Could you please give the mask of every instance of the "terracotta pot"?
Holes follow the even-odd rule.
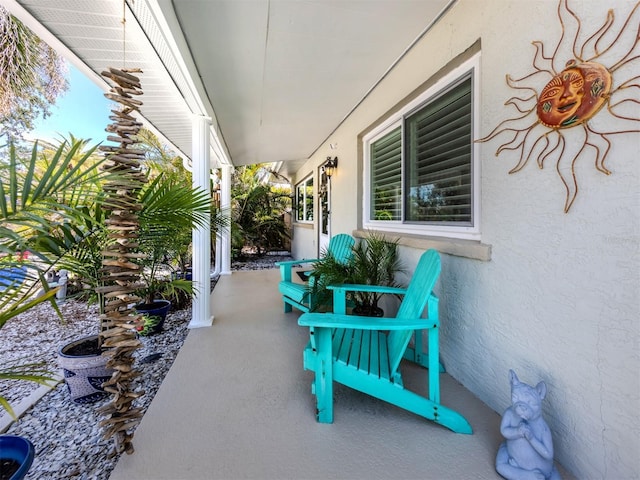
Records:
[[[98,336],[96,335],[76,340],[62,347],[58,353],[58,362],[64,373],[65,381],[72,399],[76,403],[83,404],[92,403],[108,395],[102,388],[102,384],[111,377],[114,370],[106,367],[108,358],[101,355],[102,351],[98,349]]]

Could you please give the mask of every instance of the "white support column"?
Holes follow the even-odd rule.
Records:
[[[194,228],[192,236],[193,247],[192,270],[193,280],[196,291],[193,298],[192,307],[192,319],[188,328],[209,327],[213,321],[210,309],[210,278],[211,252],[210,217],[205,224]],[[192,156],[193,168],[192,175],[194,187],[201,189],[210,194],[210,151],[209,134],[211,119],[204,116],[194,116],[192,124]]]
[[[216,242],[215,257],[214,266],[215,264],[214,275],[218,276],[221,274],[222,252],[222,237],[223,233],[218,232],[216,236]]]
[[[223,165],[222,170],[221,188],[220,192],[221,198],[221,208],[223,213],[227,218],[228,223],[230,226],[231,212],[231,173],[232,167],[229,165]],[[220,264],[220,274],[225,275],[231,274],[231,236],[230,227],[222,233],[219,244],[221,253]]]
[[[215,246],[214,270],[212,274],[213,277],[217,277],[220,275],[221,267],[221,236],[224,232],[220,229],[216,229]],[[218,207],[220,207],[220,183],[221,171],[220,169],[216,169],[213,174],[212,177],[214,189],[218,191]]]

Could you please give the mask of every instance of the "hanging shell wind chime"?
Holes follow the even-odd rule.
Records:
[[[104,438],[114,438],[115,454],[133,453],[132,430],[141,420],[144,410],[133,406],[133,401],[145,392],[133,392],[132,382],[139,374],[133,367],[135,350],[141,347],[135,328],[140,316],[135,314],[132,307],[141,300],[134,293],[138,286],[140,266],[134,262],[143,255],[137,252],[139,224],[138,214],[142,208],[136,197],[146,179],[139,162],[144,159],[144,151],[135,147],[136,141],[135,136],[143,125],[132,115],[143,103],[135,98],[143,93],[139,78],[132,73],[142,73],[137,69],[122,69],[110,68],[101,74],[116,84],[104,96],[121,105],[113,108],[110,118],[113,122],[106,129],[110,134],[106,140],[118,144],[99,146],[107,157],[104,168],[118,174],[117,178],[105,184],[106,203],[109,214],[106,221],[111,241],[103,252],[102,271],[103,286],[96,290],[104,296],[104,308],[101,317],[101,337],[105,355],[111,358],[106,365],[114,370],[112,378],[103,384],[105,391],[113,394],[112,401],[100,410],[107,418],[99,424],[105,428]]]

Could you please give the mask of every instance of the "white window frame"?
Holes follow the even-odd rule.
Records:
[[[480,66],[480,53],[473,57],[448,73],[415,99],[390,116],[370,132],[363,137],[364,167],[363,184],[364,197],[363,206],[363,227],[366,229],[420,235],[480,240],[480,186],[481,180],[479,146],[473,139],[479,138]],[[472,195],[473,209],[472,213],[473,225],[469,226],[454,226],[408,223],[401,221],[386,221],[374,220],[370,219],[371,205],[371,172],[370,145],[377,140],[399,126],[402,128],[401,136],[403,144],[402,177],[402,184],[404,190],[404,119],[423,104],[434,98],[445,89],[471,73],[472,105]],[[405,193],[403,189],[403,205]]]
[[[314,223],[316,208],[315,204],[316,200],[316,187],[313,175],[309,175],[301,181],[295,185],[295,218],[295,222],[303,224],[312,224]],[[313,181],[313,202],[311,202],[312,207],[312,220],[307,220],[307,206],[308,204],[306,194],[306,188],[303,188],[304,195],[303,204],[303,220],[298,219],[298,190],[300,186],[306,187],[309,181]]]

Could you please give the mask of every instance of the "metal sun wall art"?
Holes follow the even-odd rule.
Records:
[[[496,151],[496,156],[505,151],[519,152],[519,161],[510,171],[510,175],[519,171],[534,157],[541,170],[546,161],[555,161],[556,169],[566,191],[564,213],[569,211],[578,193],[578,183],[575,171],[576,162],[586,157],[595,157],[595,169],[608,176],[611,172],[604,164],[612,146],[609,136],[640,131],[640,57],[640,2],[636,3],[621,26],[614,28],[615,10],[610,8],[602,25],[590,34],[583,34],[580,18],[569,6],[568,0],[559,0],[557,11],[562,30],[561,38],[551,56],[546,56],[542,41],[532,42],[536,50],[532,63],[534,71],[518,80],[506,75],[507,86],[521,92],[504,103],[514,107],[518,112],[515,117],[503,121],[487,136],[476,141],[486,142],[502,134],[512,135],[511,139],[503,143]],[[544,85],[539,94],[534,85]]]

